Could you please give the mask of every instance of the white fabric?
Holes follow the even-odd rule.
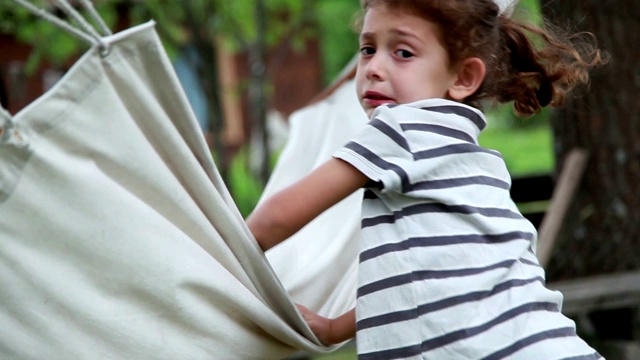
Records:
[[[360,223],[360,208],[362,200],[362,191],[358,191],[325,212],[292,237],[267,252],[267,256],[279,278],[294,300],[327,316],[337,316],[355,307],[358,246]],[[368,119],[360,105],[355,92],[355,81],[348,80],[326,99],[295,112],[290,118],[290,131],[289,140],[280,157],[262,197],[264,199],[306,175],[313,169],[329,159],[334,151],[341,147],[367,123]]]
[[[507,15],[511,15],[514,8],[518,0],[494,0],[494,1],[500,8],[500,12],[502,13],[506,13]]]
[[[104,39],[111,51],[103,59],[97,46],[88,51],[50,91],[12,118],[15,127],[5,118],[0,121],[4,134],[0,138],[0,310],[0,359],[278,359],[300,350],[329,351],[318,344],[251,236],[215,168],[196,121],[151,22]],[[311,291],[299,291],[298,301],[326,301]],[[332,302],[351,302],[351,293],[332,296]]]

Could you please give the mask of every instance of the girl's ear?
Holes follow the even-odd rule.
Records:
[[[450,99],[461,102],[466,98],[474,94],[481,85],[484,80],[486,73],[486,68],[484,62],[480,59],[475,57],[466,59],[460,64],[456,72],[456,76],[454,82],[449,86],[448,93]]]

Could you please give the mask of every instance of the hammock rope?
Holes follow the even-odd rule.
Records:
[[[90,35],[93,38],[101,38],[100,34],[90,25],[78,11],[65,0],[54,0],[54,2],[60,9],[64,11],[67,16],[75,21],[85,33]]]
[[[104,36],[112,35],[111,31],[102,18],[98,13],[93,5],[90,0],[81,0],[80,2],[86,9],[93,20],[98,26]]]
[[[78,11],[66,0],[54,0],[53,3],[78,24],[81,29],[76,28],[68,22],[26,0],[12,0],[15,4],[24,8],[36,16],[41,18],[71,35],[92,46],[97,46],[102,57],[107,55],[109,51],[109,46],[102,38],[113,34],[95,8],[90,0],[81,0],[79,1],[96,25],[97,29],[88,22],[79,11]],[[6,141],[9,136],[10,131],[15,125],[10,113],[0,105],[0,142]]]
[[[10,0],[46,21],[92,46],[98,46],[102,55],[105,56],[108,52],[108,46],[97,31],[71,6],[67,0],[54,0],[55,4],[65,12],[69,16],[78,22],[83,31],[75,27],[44,9],[38,7],[26,0]],[[94,19],[100,17],[93,6],[86,0],[82,3]],[[99,20],[98,23],[103,32],[106,26],[102,20]],[[107,28],[106,33],[110,34]]]

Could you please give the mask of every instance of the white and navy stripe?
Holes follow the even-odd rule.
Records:
[[[575,335],[574,323],[560,313],[561,295],[544,288],[544,273],[535,256],[536,230],[519,212],[509,195],[511,181],[501,155],[478,145],[478,135],[487,126],[483,114],[470,107],[442,99],[430,99],[406,105],[379,107],[366,128],[333,156],[348,162],[370,178],[370,186],[364,193],[357,310],[357,342],[359,359],[423,358],[446,359],[600,359],[599,355]]]

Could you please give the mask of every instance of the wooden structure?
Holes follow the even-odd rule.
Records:
[[[576,321],[579,331],[584,337],[598,339],[594,346],[609,360],[640,360],[640,344],[637,340],[640,335],[640,311],[640,271],[631,271],[552,282],[547,284],[548,288],[560,291],[564,296],[564,300],[562,312]],[[581,149],[574,149],[568,153],[556,182],[548,175],[514,179],[512,189],[512,198],[518,203],[536,202],[548,200],[548,206],[542,211],[538,209],[524,214],[538,228],[539,240],[537,254],[541,264],[545,266],[551,258],[556,240],[586,168],[588,153]],[[596,312],[609,319],[596,325],[591,316]],[[627,328],[621,331],[616,327]],[[607,314],[616,311],[616,315]]]
[[[538,228],[539,236],[537,253],[539,261],[543,267],[548,263],[553,247],[572,200],[578,187],[587,163],[588,155],[583,149],[573,149],[567,157],[555,185],[550,175],[546,175],[514,179],[511,191],[511,195],[514,201],[519,204],[540,201],[549,201],[547,209],[530,212],[524,211],[524,215]]]

